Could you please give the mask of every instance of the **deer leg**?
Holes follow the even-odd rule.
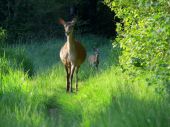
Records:
[[[66,66],[65,65],[66,75],[66,80],[67,78],[66,85],[66,92],[69,92],[70,86],[70,80],[69,82],[70,74],[70,69]]]
[[[79,67],[76,67],[76,93],[78,90],[78,73]]]
[[[70,88],[71,91],[69,92],[73,92],[72,83],[73,76],[75,68],[75,66],[73,65],[71,65],[71,71],[70,78],[70,82],[71,90]]]

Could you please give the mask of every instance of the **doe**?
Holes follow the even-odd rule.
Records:
[[[99,59],[99,49],[97,48],[93,48],[94,52],[94,54],[89,56],[88,60],[90,65],[91,66],[95,67],[98,71]]]
[[[66,92],[73,92],[72,83],[72,82],[74,71],[76,71],[76,93],[78,90],[78,71],[80,67],[81,64],[85,61],[86,55],[86,51],[82,44],[74,38],[73,34],[74,26],[76,22],[76,21],[75,17],[73,20],[69,22],[65,22],[63,19],[59,19],[59,23],[63,25],[64,26],[65,34],[67,38],[67,40],[63,47],[61,48],[60,53],[60,58],[65,67],[66,73],[67,74],[66,79],[67,79],[66,84]]]

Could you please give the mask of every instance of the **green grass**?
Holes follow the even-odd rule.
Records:
[[[121,69],[118,65],[118,59],[119,49],[113,49],[109,40],[93,36],[89,36],[85,37],[78,37],[84,44],[89,54],[92,53],[92,46],[98,46],[100,50],[100,68],[98,72],[89,67],[87,60],[81,67],[79,75],[80,79],[79,86],[79,93],[65,93],[65,70],[59,59],[59,50],[63,44],[63,40],[52,39],[46,42],[33,42],[22,45],[21,44],[13,46],[14,47],[10,50],[23,49],[25,54],[33,64],[35,71],[34,76],[30,77],[22,69],[11,68],[5,58],[1,58],[1,75],[0,81],[1,85],[0,90],[0,127],[76,127],[166,127],[170,126],[170,103],[169,98],[166,92],[159,93],[154,90],[158,87],[155,84],[149,85],[148,84],[145,79],[150,77],[151,73],[147,72],[140,73],[138,77],[133,79],[126,73],[122,73]],[[7,73],[3,71],[5,69],[9,71]],[[104,45],[100,44],[104,42]]]

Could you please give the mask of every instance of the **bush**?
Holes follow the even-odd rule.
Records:
[[[158,79],[157,82],[159,84],[166,84],[170,81],[169,71],[170,67],[169,63],[170,63],[170,22],[170,5],[168,1],[159,0],[155,1],[149,0],[129,0],[131,1],[124,0],[118,1],[120,0],[105,0],[105,2],[111,9],[115,11],[117,17],[122,18],[122,24],[117,23],[117,29],[118,35],[115,42],[119,43],[122,49],[122,54],[119,61],[122,67],[129,72],[136,72],[136,70],[141,69],[148,70],[154,73],[154,77]],[[124,29],[121,25],[124,24]],[[159,81],[162,80],[162,82]]]
[[[6,31],[0,27],[0,47],[3,47],[5,43],[6,35]]]
[[[26,74],[27,72],[28,76],[33,76],[34,72],[34,69],[33,64],[30,59],[25,56],[25,52],[21,50],[17,50],[16,52],[10,49],[6,50],[2,50],[1,48],[0,53],[0,58],[4,58],[7,59],[9,65],[14,69],[22,69]]]
[[[9,64],[7,60],[7,59],[4,58],[6,57],[0,57],[0,77],[2,77],[2,75],[7,74],[9,70],[10,66],[9,68]]]

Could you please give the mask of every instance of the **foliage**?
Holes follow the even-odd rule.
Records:
[[[7,34],[5,30],[0,27],[0,48],[4,46],[6,37],[7,35],[5,34]]]
[[[13,51],[15,50],[9,49],[0,49],[0,59],[1,57],[4,62],[1,62],[3,63],[5,62],[6,64],[4,65],[8,65],[12,67],[10,68],[16,69],[20,69],[24,71],[24,72],[28,74],[28,76],[33,76],[34,72],[34,68],[32,63],[28,57],[26,57],[24,51],[20,49]],[[3,64],[2,64],[2,68],[5,67],[9,67],[7,66],[3,66]],[[5,70],[7,70],[6,68]]]
[[[129,0],[131,1],[124,0],[118,1],[120,0],[105,0],[105,2],[111,9],[115,11],[117,17],[122,19],[122,24],[119,23],[117,23],[117,29],[118,35],[115,42],[119,43],[122,50],[122,54],[120,57],[120,63],[124,69],[124,70],[128,70],[128,73],[136,72],[139,68],[139,67],[145,70],[154,71],[153,79],[162,79],[162,82],[156,82],[160,85],[162,84],[169,85],[170,77],[170,22],[170,5],[169,1],[165,0],[155,0],[157,1],[149,0]],[[153,80],[149,78],[150,82],[153,82]],[[122,28],[123,23],[125,27]]]
[[[0,126],[7,127],[44,127],[42,126],[52,127],[113,127],[113,125],[117,127],[137,127],[135,126],[144,127],[167,127],[169,124],[169,118],[170,110],[169,106],[170,102],[165,91],[161,94],[154,91],[157,86],[151,85],[149,87],[145,79],[152,76],[150,72],[140,73],[138,79],[132,80],[130,76],[125,73],[122,73],[120,67],[113,64],[118,56],[116,48],[112,51],[111,43],[108,45],[97,45],[100,50],[100,60],[99,71],[95,73],[91,72],[86,61],[81,67],[79,75],[79,89],[78,93],[65,93],[65,71],[59,60],[59,50],[63,44],[64,40],[51,40],[46,43],[38,42],[16,45],[17,46],[12,48],[18,51],[18,47],[21,51],[24,49],[24,55],[29,58],[35,67],[36,73],[33,78],[29,78],[21,69],[12,69],[10,65],[6,64],[8,60],[3,59],[4,67],[8,68],[8,73],[0,75]],[[92,36],[88,36],[86,37],[79,37],[79,38],[85,46],[88,52],[88,55],[91,54],[91,46],[96,45],[97,41],[109,43],[109,40]]]
[[[35,0],[37,1],[31,0],[4,0],[0,2],[0,26],[8,31],[8,38],[7,38],[9,43],[15,43],[17,39],[22,39],[24,40],[36,38],[60,37],[63,37],[63,28],[59,25],[57,20],[61,17],[65,19],[66,21],[71,20],[74,16],[78,16],[78,28],[80,33],[92,33],[99,34],[107,36],[114,36],[115,34],[114,30],[116,25],[111,23],[113,19],[114,13],[112,13],[108,7],[97,0],[70,0],[72,1],[66,0]],[[73,7],[75,11],[71,14],[70,8]]]
[[[8,60],[3,57],[0,57],[0,66],[1,78],[2,76],[3,75],[8,74],[9,70],[9,62],[7,61]]]

